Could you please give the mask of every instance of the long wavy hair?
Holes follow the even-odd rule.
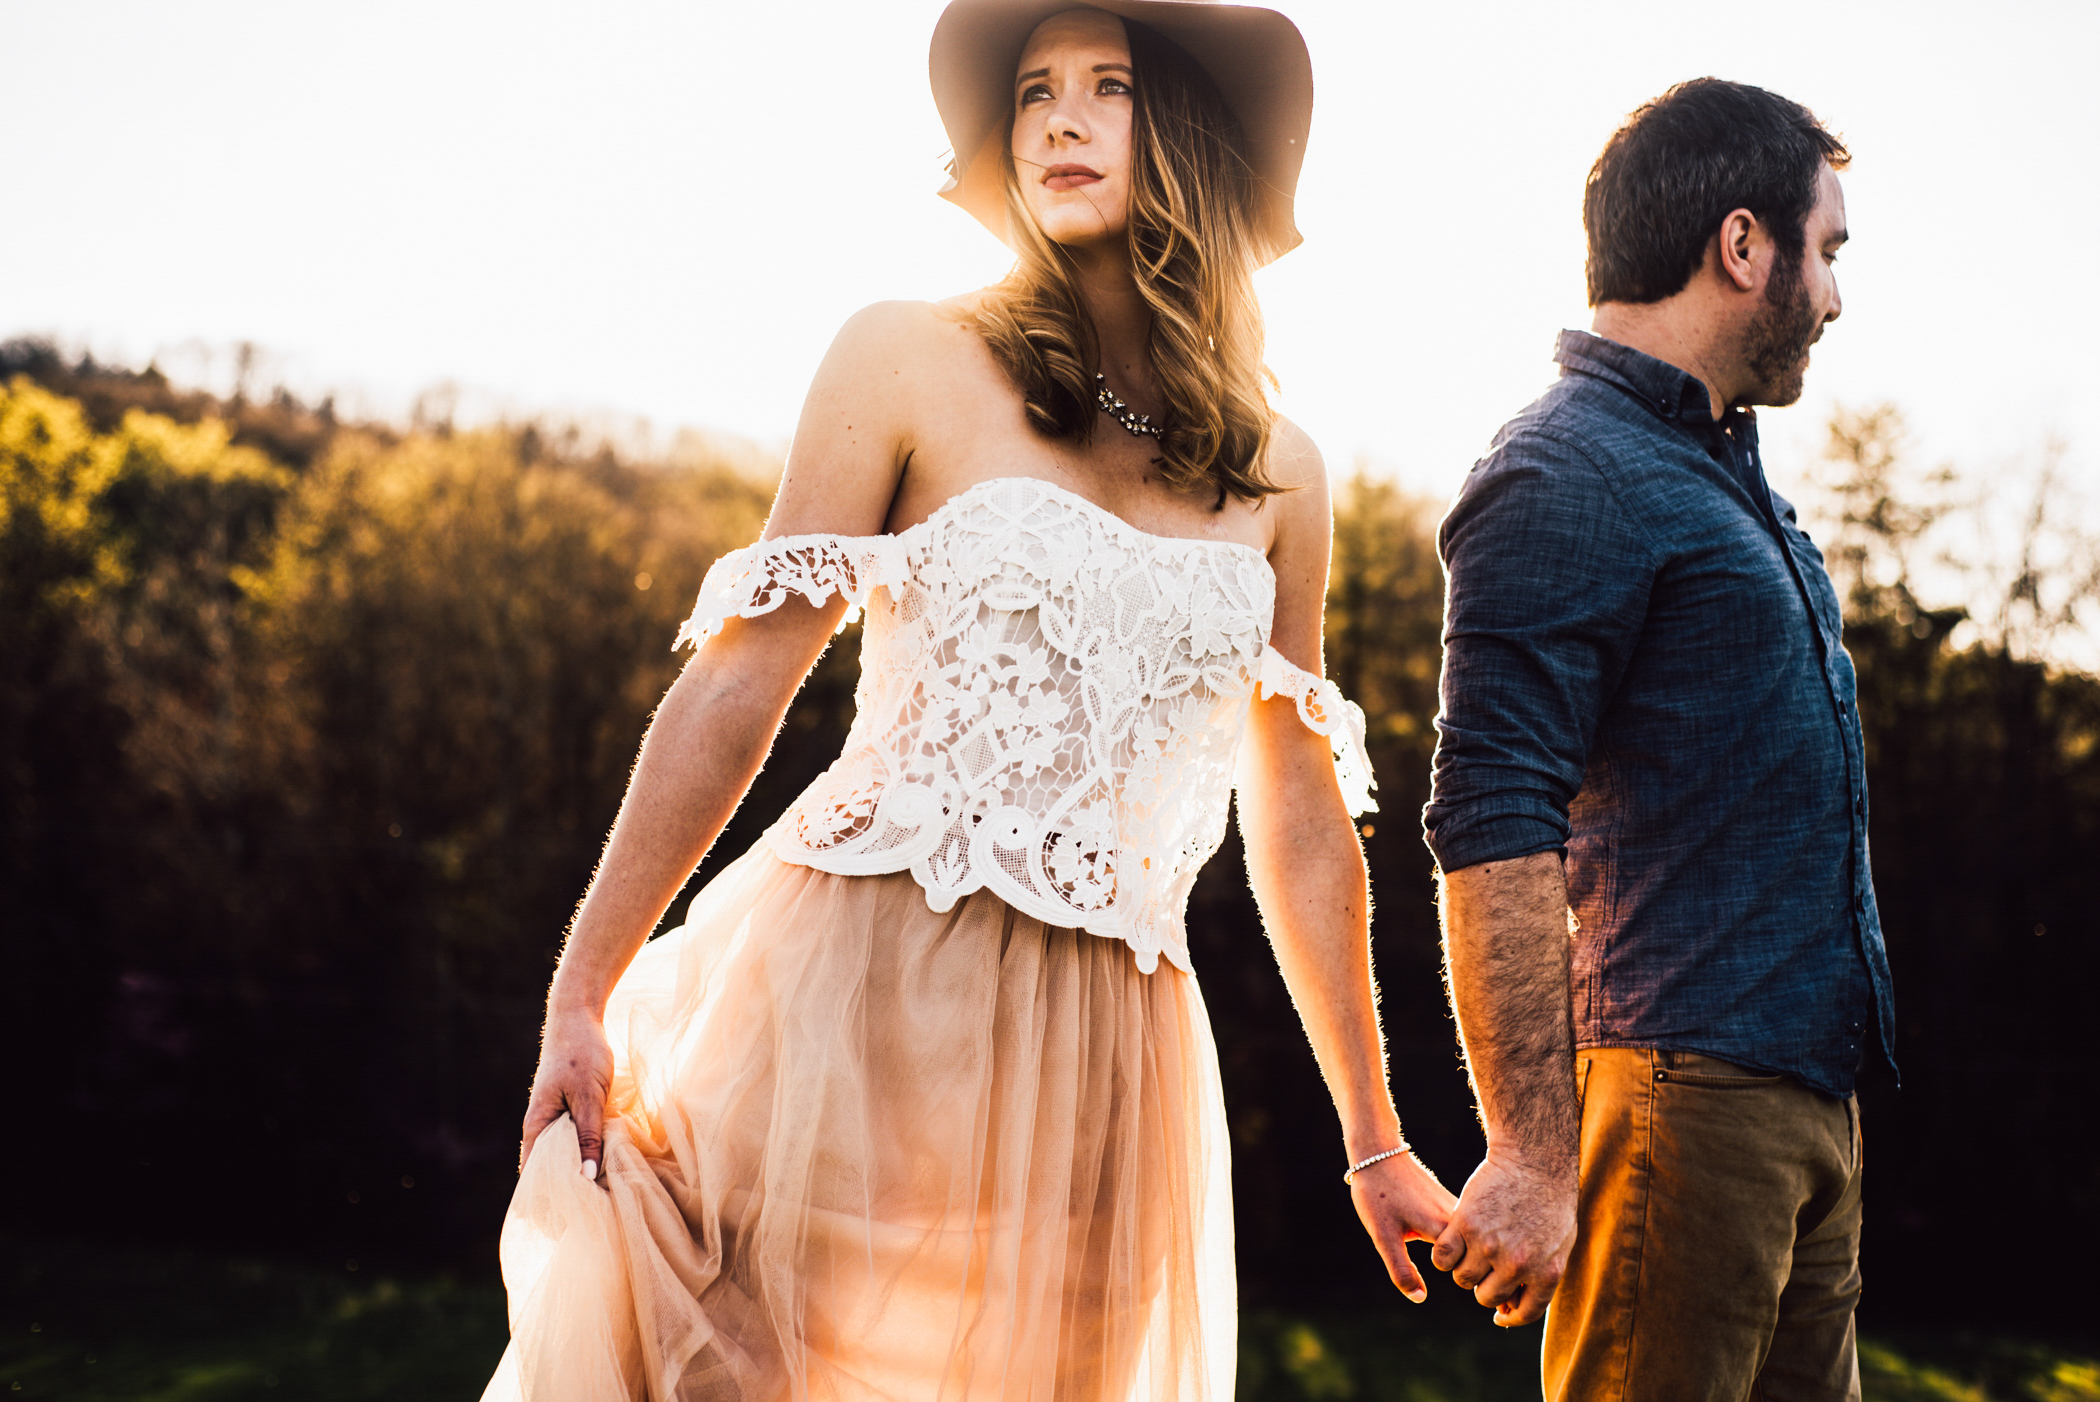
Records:
[[[1237,123],[1209,75],[1180,48],[1144,24],[1125,20],[1135,88],[1128,234],[1135,285],[1153,314],[1149,353],[1163,401],[1160,469],[1168,483],[1183,490],[1215,487],[1221,507],[1227,494],[1251,501],[1281,490],[1263,466],[1275,416],[1265,389],[1276,381],[1263,362],[1264,327],[1251,279],[1258,262],[1253,175]],[[1019,257],[1012,271],[980,301],[968,318],[1023,397],[1030,424],[1044,436],[1089,442],[1101,416],[1096,402],[1097,338],[1080,296],[1073,260],[1037,225],[1020,191],[1009,140],[1002,149],[1007,210]]]

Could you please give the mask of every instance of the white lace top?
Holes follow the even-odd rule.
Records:
[[[1374,809],[1360,708],[1268,647],[1276,582],[1265,557],[1247,545],[1148,535],[1083,497],[1034,478],[998,478],[962,491],[925,521],[895,536],[781,536],[726,555],[711,568],[678,643],[704,644],[729,616],[753,617],[774,610],[793,592],[816,606],[836,593],[867,609],[855,719],[841,757],[794,802],[764,838],[780,859],[846,875],[912,871],[936,911],[983,887],[1044,922],[1126,940],[1147,973],[1161,955],[1188,970],[1183,910],[1198,870],[1220,845],[1250,696],[1291,695],[1305,724],[1329,738],[1350,812]]]

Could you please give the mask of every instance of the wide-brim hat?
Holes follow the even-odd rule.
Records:
[[[1256,184],[1256,234],[1259,261],[1264,265],[1303,242],[1294,219],[1295,190],[1309,133],[1313,89],[1310,59],[1302,36],[1289,19],[1272,9],[1210,0],[952,0],[934,29],[929,58],[931,87],[954,153],[950,184],[940,194],[970,213],[1011,247],[1004,190],[1001,145],[1009,139],[1013,77],[1028,38],[1043,20],[1074,8],[1093,8],[1147,25],[1183,49],[1211,77],[1241,127]]]

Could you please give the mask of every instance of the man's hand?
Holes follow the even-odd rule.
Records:
[[[1496,1312],[1496,1323],[1510,1327],[1541,1319],[1563,1272],[1574,1239],[1581,1115],[1575,1087],[1570,972],[1570,924],[1560,857],[1549,852],[1459,869],[1442,877],[1447,969],[1451,998],[1489,1141],[1488,1157],[1469,1180],[1450,1223],[1432,1251],[1432,1262]]]
[[[1410,1153],[1384,1160],[1356,1173],[1351,1186],[1353,1201],[1360,1219],[1387,1265],[1390,1278],[1403,1295],[1418,1304],[1426,1299],[1426,1286],[1409,1256],[1406,1243],[1411,1240],[1435,1241],[1444,1232],[1457,1202],[1439,1180]]]
[[[1430,1258],[1437,1268],[1450,1272],[1455,1283],[1473,1292],[1479,1303],[1495,1309],[1495,1323],[1506,1328],[1528,1324],[1542,1318],[1564,1271],[1576,1231],[1577,1177],[1575,1162],[1541,1168],[1492,1150],[1469,1180],[1444,1232],[1437,1239]]]

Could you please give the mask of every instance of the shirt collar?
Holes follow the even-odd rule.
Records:
[[[1711,412],[1711,398],[1704,382],[1677,367],[1619,343],[1583,331],[1570,329],[1560,332],[1553,358],[1567,372],[1589,376],[1618,386],[1667,421],[1690,423],[1709,428],[1717,426]],[[1742,410],[1729,410],[1721,422],[1724,426]]]

